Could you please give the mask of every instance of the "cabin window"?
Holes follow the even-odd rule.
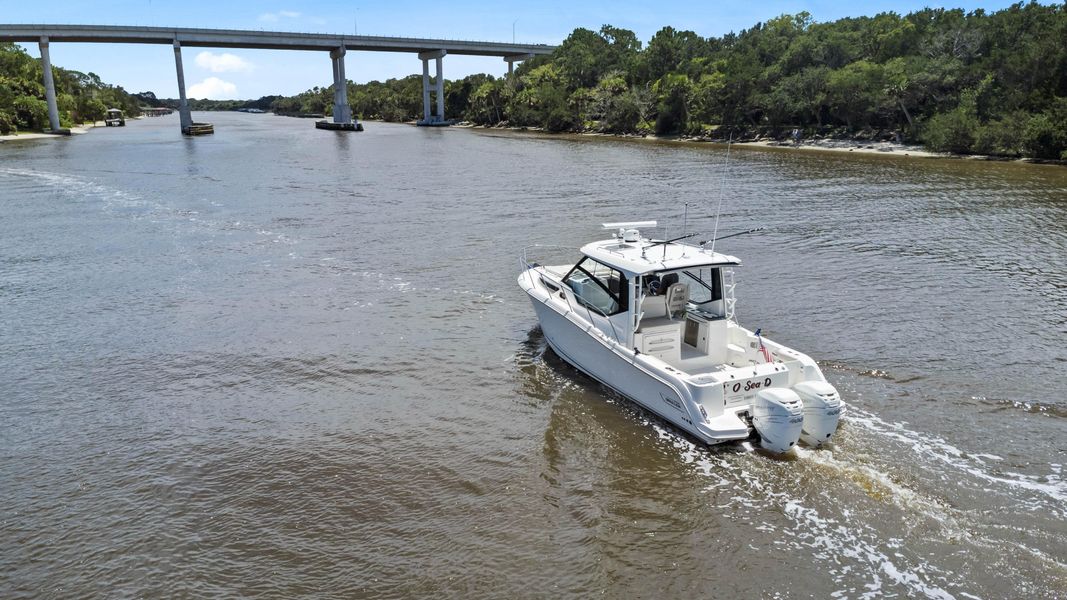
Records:
[[[627,298],[629,294],[627,281],[622,272],[586,257],[569,272],[564,281],[571,289],[580,303],[607,316],[625,312],[628,308]]]
[[[704,267],[699,269],[685,271],[681,273],[680,282],[689,284],[689,301],[699,306],[707,305],[723,298],[721,276],[719,268]]]

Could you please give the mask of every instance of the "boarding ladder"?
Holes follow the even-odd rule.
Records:
[[[735,315],[735,306],[736,302],[735,291],[736,283],[734,277],[734,270],[731,268],[723,268],[724,295],[725,309],[725,316],[728,321],[736,322]]]

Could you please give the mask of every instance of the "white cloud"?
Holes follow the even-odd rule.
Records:
[[[196,55],[195,60],[196,65],[215,73],[228,72],[246,72],[253,70],[253,65],[244,59],[233,54],[227,53],[216,54],[208,51],[202,51]]]
[[[191,86],[188,91],[188,97],[192,98],[217,100],[226,99],[232,99],[236,98],[237,88],[235,84],[223,80],[216,77],[208,77],[202,81]]]
[[[267,13],[261,14],[257,19],[264,22],[277,22],[283,18],[291,19],[300,17],[301,13],[296,11],[286,10],[282,10],[275,13]]]

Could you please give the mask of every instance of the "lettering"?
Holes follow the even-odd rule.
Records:
[[[763,386],[763,382],[758,382],[751,380],[746,382],[744,389],[746,391],[748,391],[761,388]]]
[[[680,401],[662,394],[661,393],[661,398],[668,404],[680,411],[684,410],[683,409]]]
[[[737,393],[744,391],[746,392],[763,388],[769,388],[772,384],[772,379],[768,377],[761,381],[750,380],[734,383],[732,387],[732,392]]]

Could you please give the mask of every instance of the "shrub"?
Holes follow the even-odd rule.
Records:
[[[30,96],[20,96],[14,100],[13,107],[18,122],[24,123],[28,129],[37,130],[43,129],[45,125],[49,122],[48,112],[48,108],[45,100]]]
[[[977,118],[971,112],[961,108],[957,108],[952,111],[936,115],[929,119],[923,129],[923,141],[928,148],[935,151],[965,153],[972,151],[975,140],[975,133],[979,125]]]
[[[1027,115],[1020,113],[1014,113],[1000,120],[991,121],[979,127],[975,135],[975,140],[972,148],[974,152],[987,155],[1017,157],[1022,155],[1024,150],[1023,132],[1027,122]]]
[[[1050,112],[1032,116],[1025,128],[1023,135],[1025,149],[1028,156],[1043,159],[1058,159],[1067,151],[1067,123],[1055,120]]]
[[[9,135],[18,131],[17,130],[15,119],[13,115],[6,112],[0,111],[0,135]]]
[[[544,125],[547,130],[553,132],[558,132],[575,130],[579,122],[576,116],[567,108],[563,106],[557,106],[549,112]]]
[[[604,131],[612,133],[631,133],[636,130],[641,120],[641,106],[634,92],[627,92],[610,100],[602,123]]]

